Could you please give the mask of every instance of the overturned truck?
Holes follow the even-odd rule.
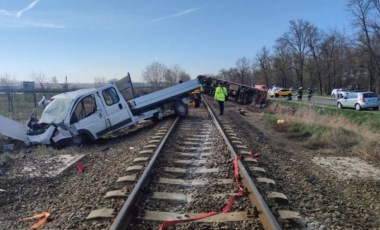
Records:
[[[215,92],[215,90],[219,82],[226,87],[228,91],[228,100],[236,103],[241,104],[247,105],[252,103],[258,105],[264,104],[267,96],[267,92],[258,88],[250,86],[229,81],[223,80],[217,78],[200,75],[198,78],[202,84],[204,88],[204,93],[213,96]]]
[[[27,144],[44,144],[59,147],[65,146],[71,143],[80,143],[97,140],[102,136],[133,125],[142,120],[153,119],[159,120],[163,118],[165,110],[173,110],[178,116],[186,116],[188,112],[187,104],[191,101],[191,92],[199,88],[199,80],[196,79],[185,82],[139,97],[135,97],[133,87],[129,73],[127,76],[114,84],[108,84],[98,88],[86,89],[63,93],[53,96],[42,113],[41,117],[37,118],[35,111],[33,113],[27,125],[19,123],[4,117],[0,116],[0,133],[9,137],[23,141]],[[44,99],[38,104],[40,105],[44,104]]]

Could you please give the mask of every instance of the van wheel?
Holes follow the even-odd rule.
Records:
[[[359,111],[361,110],[361,106],[358,104],[356,104],[355,107],[356,110]]]
[[[343,107],[341,103],[338,103],[337,105],[338,109],[343,109]]]
[[[66,139],[59,140],[58,142],[53,144],[53,148],[56,149],[58,149],[59,150],[67,147],[70,146],[71,142],[70,138],[66,138]]]
[[[174,110],[175,112],[178,116],[183,117],[187,116],[188,112],[188,108],[187,105],[182,102],[176,102],[174,106]]]
[[[155,124],[159,123],[161,119],[159,117],[159,113],[155,113],[153,117],[152,118],[152,122]]]
[[[73,137],[72,140],[73,144],[79,147],[83,145],[86,145],[92,142],[91,138],[87,134],[83,133]]]

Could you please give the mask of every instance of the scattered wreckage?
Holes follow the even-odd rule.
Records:
[[[45,99],[43,98],[33,112],[30,120],[26,125],[12,120],[5,117],[0,116],[0,133],[6,136],[23,141],[27,144],[42,144],[51,145],[58,148],[73,143],[79,144],[88,141],[94,141],[105,135],[133,125],[142,120],[153,119],[162,119],[166,110],[173,110],[178,116],[186,116],[188,112],[187,104],[192,100],[191,96],[191,92],[199,88],[199,79],[187,81],[140,97],[135,97],[132,83],[129,74],[126,77],[113,84],[108,84],[98,88],[88,89],[83,89],[64,93],[53,96],[42,113],[41,117],[38,119],[36,114],[37,107],[45,104]]]

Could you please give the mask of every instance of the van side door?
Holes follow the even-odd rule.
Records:
[[[129,108],[124,100],[119,94],[117,90],[112,86],[108,87],[101,90],[101,95],[107,115],[107,119],[110,125],[109,130],[110,131],[112,131],[120,128],[132,122],[132,116],[130,112]]]
[[[91,94],[82,98],[75,104],[74,108],[71,112],[70,117],[70,126],[74,126],[77,135],[84,131],[87,134],[91,133],[92,137],[96,140],[100,135],[97,134],[100,132],[104,132],[107,128],[105,112],[102,107],[101,101],[97,98],[95,94]]]

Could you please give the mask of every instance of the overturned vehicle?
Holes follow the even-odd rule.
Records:
[[[96,89],[84,89],[60,94],[53,96],[42,113],[40,119],[37,119],[36,110],[32,112],[32,117],[26,126],[22,124],[4,117],[0,117],[0,133],[15,139],[21,140],[28,144],[41,144],[52,145],[59,148],[72,143],[80,144],[84,142],[94,141],[102,136],[133,125],[142,120],[151,119],[162,119],[165,111],[170,109],[180,116],[186,116],[188,112],[187,104],[192,100],[191,96],[191,92],[199,88],[199,81],[196,79],[185,82],[139,97],[135,98],[129,74],[128,76],[114,84],[108,84]],[[37,104],[40,106],[44,105],[45,100],[43,99]]]

